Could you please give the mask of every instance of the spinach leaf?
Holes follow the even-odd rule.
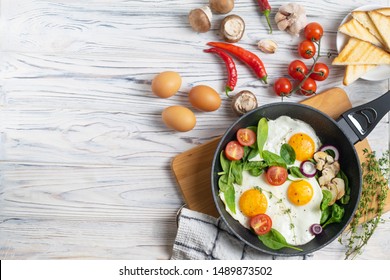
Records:
[[[261,235],[258,236],[259,240],[266,246],[271,249],[278,250],[284,248],[289,248],[294,249],[300,251],[302,251],[302,249],[293,246],[287,243],[286,240],[282,234],[276,230],[272,228],[267,234]]]
[[[220,191],[224,192],[229,188],[228,175],[226,174],[222,174],[224,175],[221,175],[218,181],[218,184]]]
[[[296,178],[306,178],[306,176],[304,176],[301,172],[299,167],[295,166],[292,166],[288,168],[288,173],[291,175]]]
[[[231,174],[233,182],[232,180],[232,182],[240,185],[242,184],[243,176],[242,178],[243,164],[239,161],[232,161],[231,164],[231,171],[229,175]]]
[[[259,154],[257,147],[258,146],[254,146],[253,149],[252,147],[247,157],[247,160],[253,159],[255,157]]]
[[[261,154],[263,150],[265,142],[266,142],[268,135],[268,123],[266,118],[261,118],[258,123],[257,132],[257,145],[259,153]]]
[[[350,190],[348,177],[346,175],[341,169],[337,175],[337,177],[343,179],[345,184],[345,192],[344,196],[340,198],[340,202],[345,205],[346,203],[347,205],[350,199]]]
[[[326,207],[323,211],[322,209],[320,223],[322,225],[328,220],[331,215],[331,207]]]
[[[262,156],[268,166],[279,166],[283,167],[287,169],[287,167],[286,163],[281,156],[266,150],[265,149],[262,153]]]
[[[326,226],[332,223],[337,223],[341,222],[342,219],[344,215],[345,210],[342,207],[335,203],[335,204],[332,205],[331,210],[331,216],[322,227],[325,228],[325,226]]]
[[[225,200],[228,207],[234,214],[236,213],[235,204],[235,192],[233,184],[228,184],[228,188],[223,192],[224,194]]]
[[[330,191],[326,190],[322,190],[323,197],[321,203],[320,207],[321,211],[323,211],[327,208],[328,208],[329,203],[332,199],[332,193]]]
[[[244,164],[244,170],[246,170],[253,176],[260,176],[264,171],[264,170],[267,166],[267,164],[263,161],[249,161]]]
[[[287,165],[291,165],[294,164],[296,157],[296,155],[294,149],[288,144],[286,143],[282,145],[280,151],[280,155],[286,163]]]
[[[225,173],[228,173],[230,168],[230,161],[226,158],[224,154],[224,150],[222,150],[220,154],[220,161],[222,169]]]

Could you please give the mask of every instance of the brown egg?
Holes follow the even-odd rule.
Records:
[[[162,98],[168,98],[172,96],[177,93],[181,86],[182,81],[181,77],[177,72],[171,71],[165,71],[155,76],[152,82],[152,90],[154,94]]]
[[[162,119],[168,128],[171,128],[177,131],[184,132],[188,131],[194,128],[196,123],[196,118],[194,113],[189,109],[185,107],[181,106],[171,106],[166,108],[165,108],[163,112],[162,113]]]
[[[208,86],[204,85],[199,85],[192,88],[189,93],[189,100],[192,105],[199,110],[208,112],[217,110],[220,107],[221,103],[221,99],[219,94],[212,88]]]

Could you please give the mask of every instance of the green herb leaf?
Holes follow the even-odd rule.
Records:
[[[293,246],[287,243],[286,240],[282,234],[275,229],[272,228],[267,234],[261,235],[258,236],[259,240],[266,246],[271,249],[278,250],[284,248],[290,248],[295,250],[302,251],[302,249]]]
[[[306,178],[306,176],[304,176],[301,172],[299,167],[295,166],[292,166],[288,168],[288,173],[291,175],[296,178]]]
[[[276,154],[266,150],[265,149],[262,153],[262,157],[269,167],[270,166],[279,166],[283,167],[287,169],[287,167],[286,163],[282,157]]]
[[[224,150],[222,150],[220,154],[220,161],[222,169],[225,173],[228,173],[230,168],[230,161],[226,158],[224,154]]]
[[[247,160],[250,160],[257,156],[259,153],[256,145],[255,147],[254,145],[253,149],[252,147],[247,157]]]
[[[265,142],[266,142],[268,135],[268,123],[266,118],[261,118],[258,123],[257,132],[257,145],[259,153],[261,154],[263,150]]]
[[[322,227],[324,228],[328,225],[332,223],[337,223],[341,222],[342,219],[344,215],[345,210],[342,207],[335,203],[335,204],[332,205],[331,210],[331,216]]]
[[[286,163],[288,165],[294,164],[296,157],[296,155],[294,149],[288,144],[286,143],[282,145],[280,151],[280,155]]]
[[[332,199],[332,193],[330,191],[326,190],[322,190],[323,197],[321,203],[320,207],[321,211],[323,211],[327,208],[329,204]]]
[[[239,161],[233,161],[231,164],[231,172],[233,180],[233,183],[236,183],[240,185],[242,184],[243,176],[242,178],[243,164]]]
[[[331,215],[331,207],[326,207],[323,211],[322,209],[320,223],[322,225],[328,220]]]
[[[225,192],[229,187],[228,179],[228,175],[227,174],[223,174],[223,175],[219,177],[218,184],[220,191]]]
[[[228,207],[234,214],[236,213],[235,204],[235,193],[234,186],[231,184],[229,184],[227,189],[223,192],[224,194],[225,200]]]
[[[267,166],[267,164],[263,161],[249,161],[244,164],[244,170],[246,170],[253,176],[260,176],[264,171],[264,170]]]

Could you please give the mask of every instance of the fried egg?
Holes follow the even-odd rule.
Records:
[[[249,229],[251,217],[264,213],[268,215],[272,220],[272,227],[281,233],[289,244],[296,245],[302,245],[307,243],[314,238],[310,231],[311,225],[320,223],[321,215],[320,205],[322,200],[322,192],[320,186],[315,178],[305,178],[293,181],[289,180],[279,186],[272,186],[267,181],[265,173],[257,177],[250,175],[248,171],[243,171],[243,180],[241,185],[234,184],[235,192],[235,203],[236,213],[234,213],[226,206],[226,211],[243,226]],[[295,151],[297,159],[293,165],[299,167],[301,161],[311,158],[316,150],[320,147],[321,143],[314,130],[310,125],[299,120],[292,119],[286,116],[282,116],[275,120],[268,121],[268,137],[263,149],[274,153],[279,154],[281,146],[285,143],[289,143]],[[226,204],[223,192],[220,195],[221,200]]]
[[[264,149],[279,155],[281,146],[287,142],[295,151],[297,161],[303,161],[313,157],[314,152],[321,146],[321,142],[312,127],[308,124],[300,120],[294,119],[287,116],[282,116],[276,119],[268,121],[268,137],[266,143],[265,141]]]

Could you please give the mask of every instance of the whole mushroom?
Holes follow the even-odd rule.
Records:
[[[245,23],[243,19],[240,16],[236,15],[229,15],[225,17],[221,23],[220,29],[220,33],[223,39],[228,42],[233,43],[238,42],[242,37],[244,33],[245,29]]]
[[[203,7],[191,10],[188,17],[191,26],[193,30],[200,33],[204,33],[210,30],[211,27],[212,13],[209,7],[210,6],[203,6]]]
[[[234,0],[209,0],[209,4],[212,11],[217,14],[226,14],[230,12],[234,7]]]

